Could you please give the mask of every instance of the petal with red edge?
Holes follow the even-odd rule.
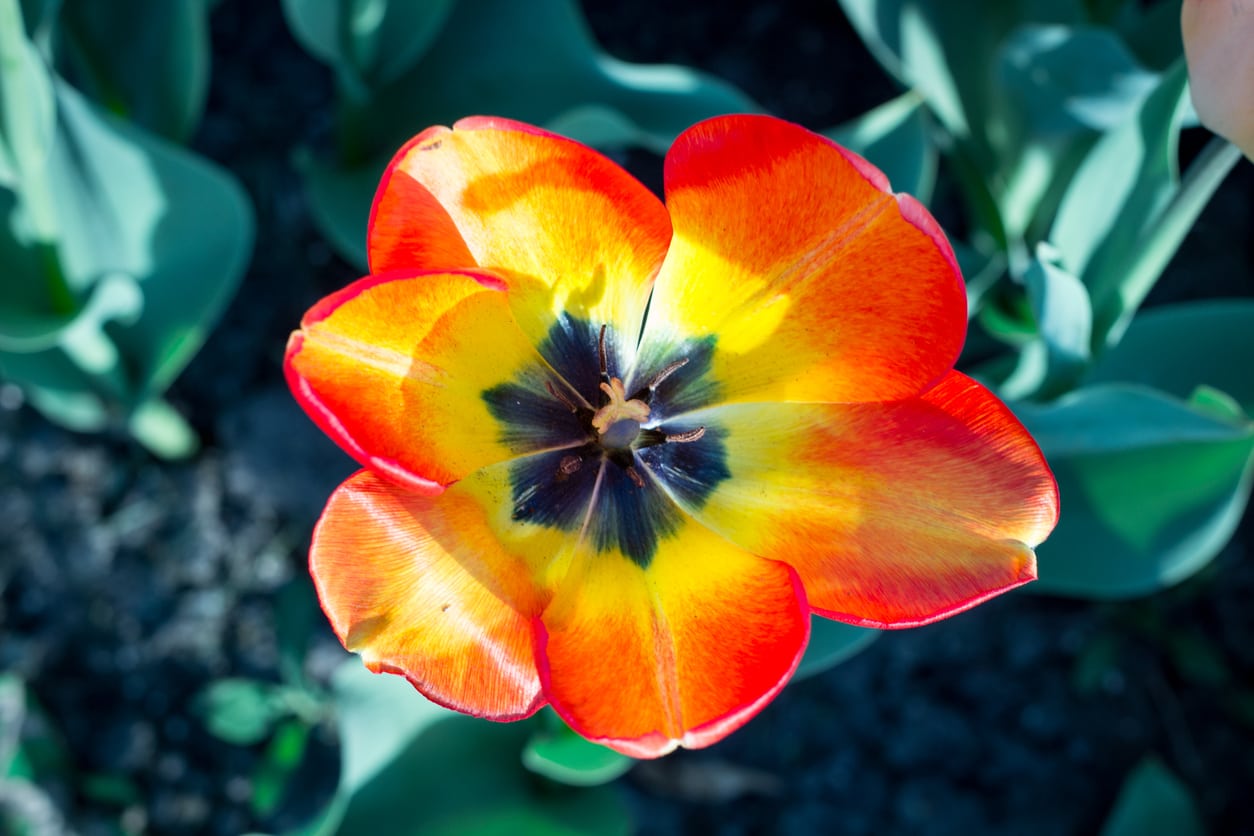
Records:
[[[579,554],[537,626],[541,644],[541,677],[550,703],[572,728],[588,738],[635,757],[657,757],[680,745],[692,748],[712,744],[745,723],[781,689],[796,667],[808,638],[809,622],[805,594],[790,566],[752,556],[690,520],[661,542],[646,569],[624,555],[608,552]]]
[[[561,314],[608,326],[619,356],[632,356],[651,284],[670,242],[670,221],[660,201],[622,168],[583,145],[531,126],[503,119],[476,117],[459,121],[453,128],[429,128],[401,149],[387,169],[372,210],[368,246],[372,271],[485,267],[510,277],[511,301],[523,330],[539,345]]]
[[[472,497],[453,489],[438,497],[424,497],[399,488],[364,470],[351,477],[333,494],[315,530],[310,556],[311,571],[322,605],[341,641],[373,670],[402,674],[433,701],[469,714],[497,719],[514,719],[531,714],[543,704],[530,623],[544,604],[532,581],[532,569],[504,551],[486,526],[484,508]]]
[[[860,158],[815,133],[771,117],[742,115],[715,118],[694,126],[679,137],[666,157],[664,185],[675,237],[657,279],[641,349],[643,365],[663,363],[687,339],[715,339],[712,374],[722,401],[795,401],[862,402],[904,398],[921,392],[954,366],[966,332],[966,302],[961,277],[949,244],[927,211],[909,196],[893,196],[883,175]]]
[[[545,380],[556,379],[513,318],[502,282],[488,273],[468,271],[419,275],[393,274],[365,278],[312,307],[289,342],[285,365],[291,389],[315,421],[359,462],[419,492],[430,493],[480,467],[558,442],[554,434],[566,418],[572,442],[582,437],[582,431],[555,399],[552,428],[533,421],[534,433],[499,420],[502,407],[484,393],[510,382],[544,393]]]
[[[1036,444],[1007,408],[976,381],[954,372],[920,398],[881,404],[740,404],[714,408],[686,417],[724,432],[730,478],[704,494],[699,508],[678,491],[673,493],[698,519],[744,548],[769,558],[789,562],[799,573],[815,612],[864,626],[901,627],[925,623],[962,610],[1036,577],[1033,548],[1049,534],[1058,518],[1057,486]],[[644,452],[645,467],[666,479],[668,444]]]

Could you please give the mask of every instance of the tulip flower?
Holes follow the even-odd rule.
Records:
[[[1181,22],[1193,104],[1203,124],[1239,147],[1246,157],[1254,159],[1254,0],[1184,0]]]
[[[700,123],[679,136],[665,160],[665,205],[617,165],[578,143],[518,122],[480,117],[421,132],[390,163],[373,205],[369,230],[370,275],[315,304],[289,342],[285,365],[292,391],[313,420],[364,467],[332,495],[312,537],[311,569],[323,607],[341,641],[373,670],[400,674],[437,704],[496,720],[522,719],[547,704],[584,736],[639,758],[714,743],[747,721],[787,683],[806,646],[811,614],[878,628],[920,625],[956,613],[1036,577],[1034,550],[1057,522],[1057,486],[1037,446],[1009,410],[981,385],[953,369],[966,333],[966,295],[951,248],[929,213],[860,157],[801,127],[766,116],[727,116]]]

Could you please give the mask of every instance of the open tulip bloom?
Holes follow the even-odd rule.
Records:
[[[479,117],[423,131],[399,152],[384,175],[369,221],[370,275],[315,304],[287,345],[286,369],[291,388],[312,419],[364,467],[334,492],[313,535],[310,571],[337,636],[373,670],[402,674],[436,703],[481,717],[511,721],[550,704],[579,734],[633,756],[648,757],[716,742],[757,712],[787,683],[806,647],[811,613],[857,625],[905,628],[954,614],[1036,577],[1034,549],[1057,522],[1057,485],[1031,436],[986,388],[953,369],[966,333],[966,295],[951,248],[930,213],[860,157],[796,125],[765,116],[727,116],[697,124],[679,137],[665,159],[665,205],[617,165],[576,142],[518,122]]]

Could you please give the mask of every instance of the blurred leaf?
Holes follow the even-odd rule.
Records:
[[[283,11],[289,27],[302,46],[316,57],[332,65],[345,76],[345,82],[358,88],[388,82],[408,70],[427,49],[440,31],[456,0],[296,0],[282,0]]]
[[[1157,72],[1166,71],[1183,53],[1183,47],[1180,20],[1180,3],[1175,1],[1145,4],[1133,2],[1120,2],[1113,24],[1128,47],[1142,64]]]
[[[1028,298],[1036,323],[1037,337],[1044,348],[1043,364],[1035,357],[1030,375],[1022,363],[1016,374],[1001,386],[1003,396],[1011,398],[1039,397],[1048,398],[1070,389],[1086,367],[1090,359],[1091,325],[1092,315],[1087,291],[1079,280],[1057,264],[1051,248],[1042,243],[1024,275]]]
[[[1013,28],[1025,22],[1076,23],[1084,19],[1080,0],[1010,0],[991,4],[983,0],[839,0],[843,11],[877,60],[908,87],[918,90],[950,133],[971,143],[971,162],[987,176],[996,169],[989,133],[996,133],[1000,119],[994,72],[1001,43]]]
[[[43,47],[40,38],[53,24],[61,6],[63,0],[21,0],[19,5],[26,25],[27,32]]]
[[[126,425],[130,434],[148,450],[159,458],[170,459],[187,458],[199,449],[199,438],[184,417],[162,398],[154,397],[142,403],[131,411]]]
[[[300,719],[290,719],[278,726],[262,757],[258,760],[252,775],[252,809],[256,815],[263,818],[273,813],[282,801],[293,776],[300,765],[305,753],[311,728]]]
[[[559,719],[549,727],[535,732],[528,739],[522,751],[522,764],[533,772],[564,784],[575,786],[596,786],[616,779],[629,770],[635,762],[632,758],[585,739],[570,729]]]
[[[202,343],[228,301],[246,265],[253,237],[253,211],[235,180],[207,162],[98,111],[66,84],[57,84],[59,130],[48,163],[48,202],[57,208],[59,265],[70,290],[91,302],[70,319],[33,318],[24,332],[15,317],[3,317],[0,328],[10,340],[5,347],[26,349],[24,353],[0,353],[4,374],[25,387],[34,405],[65,425],[84,430],[98,429],[113,421],[134,419],[136,429],[156,452],[187,450],[186,433],[153,398],[164,391]],[[15,346],[14,336],[56,343],[37,352],[38,345]],[[41,282],[40,275],[9,275],[14,282]]]
[[[303,176],[312,217],[328,244],[343,258],[363,271],[368,270],[367,241],[368,219],[375,192],[378,187],[384,166],[371,166],[350,170],[344,170],[306,155],[298,155],[297,164]]]
[[[633,126],[632,135],[623,135],[621,142],[634,141],[661,154],[679,133],[695,122],[716,114],[759,110],[756,104],[732,86],[709,75],[680,66],[631,64],[606,55],[595,41],[577,3],[567,0],[535,0],[524,5],[506,0],[459,0],[440,37],[410,73],[379,93],[377,116],[395,129],[394,140],[379,150],[389,154],[411,135],[431,124],[448,124],[469,113],[489,113],[546,125],[577,108],[593,105],[620,114],[623,124]],[[431,78],[442,78],[442,84],[430,84]]]
[[[1061,201],[1049,239],[1061,251],[1063,263],[1088,286],[1095,315],[1095,340],[1103,341],[1107,331],[1124,310],[1120,287],[1140,277],[1129,276],[1129,268],[1138,251],[1149,244],[1145,236],[1178,188],[1176,152],[1180,122],[1187,99],[1187,77],[1182,59],[1175,68],[1162,76],[1156,88],[1144,100],[1136,117],[1103,135],[1079,167]]]
[[[1188,787],[1181,782],[1156,758],[1146,757],[1130,772],[1121,789],[1112,811],[1101,831],[1101,836],[1204,836],[1205,828]]]
[[[100,773],[88,773],[80,776],[76,784],[78,790],[85,797],[95,803],[118,807],[122,807],[139,802],[143,797],[141,791],[134,781],[124,774]]]
[[[399,676],[370,674],[356,659],[344,664],[334,677],[344,761],[339,792],[329,817],[307,833],[374,836],[381,831],[402,836],[413,834],[549,834],[607,836],[631,832],[628,812],[619,796],[609,787],[578,789],[543,783],[521,766],[520,756],[529,736],[527,723],[498,724],[459,715],[430,703]]]
[[[1254,353],[1254,299],[1234,299],[1184,303],[1148,309],[1135,317],[1119,343],[1107,349],[1086,379],[1092,383],[1126,381],[1160,389],[1180,399],[1190,398],[1198,387],[1204,385],[1234,397],[1248,415],[1254,415],[1254,377],[1250,366]]]
[[[881,634],[879,630],[854,626],[812,614],[810,639],[803,657],[793,677],[795,681],[820,673],[850,658],[863,650]]]
[[[233,744],[244,746],[255,744],[269,736],[276,722],[285,711],[277,697],[275,685],[250,679],[232,678],[214,681],[198,696],[196,708],[209,731],[219,738]]]
[[[202,0],[112,0],[107,4],[94,0],[64,0],[59,22],[76,86],[108,110],[162,136],[184,143],[192,136],[203,112],[208,90],[210,60],[207,4]]]
[[[1242,156],[1240,149],[1220,137],[1214,137],[1190,166],[1182,183],[1142,237],[1118,280],[1115,302],[1108,315],[1109,325],[1106,331],[1106,344],[1117,342],[1190,231],[1213,194]]]
[[[21,730],[26,710],[25,701],[25,686],[23,680],[15,674],[3,672],[0,676],[0,777],[30,777],[28,767],[21,756]]]
[[[143,291],[143,314],[131,325],[116,329],[117,342],[128,359],[139,393],[157,394],[164,390],[204,341],[210,327],[230,299],[247,264],[253,241],[254,221],[250,203],[237,181],[214,165],[116,119],[103,118],[68,87],[59,87],[60,112],[68,145],[56,184],[60,205],[67,207],[65,235],[62,245],[67,274],[86,281],[112,269],[135,276]]]
[[[1185,579],[1208,563],[1230,539],[1243,513],[1250,491],[1254,424],[1222,420],[1161,393],[1136,386],[1110,384],[1083,388],[1048,406],[1017,405],[1015,409],[1042,448],[1059,482],[1063,511],[1056,531],[1037,549],[1040,579],[1032,588],[1041,591],[1095,598],[1122,598],[1148,593]]]
[[[1124,635],[1117,633],[1104,633],[1097,636],[1086,644],[1076,658],[1071,676],[1072,687],[1081,695],[1090,695],[1098,692],[1104,678],[1114,669],[1125,642]]]
[[[0,0],[0,187],[15,187],[21,173],[44,166],[55,131],[55,102],[51,79],[41,57],[32,43],[25,38],[20,7],[16,0]]]
[[[0,783],[9,778],[46,784],[55,784],[71,770],[70,753],[64,741],[20,676],[4,672],[0,677]]]
[[[1190,683],[1216,689],[1222,688],[1230,683],[1233,677],[1222,650],[1207,636],[1198,629],[1177,629],[1166,631],[1164,638],[1171,662],[1184,680]]]
[[[998,68],[1011,101],[1023,108],[1033,133],[1058,134],[1084,129],[1109,130],[1121,124],[1135,113],[1139,104],[1156,85],[1157,76],[1141,67],[1115,34],[1105,28],[1028,24],[1013,30],[1000,48]]]
[[[826,136],[861,155],[885,173],[895,191],[909,193],[926,205],[930,202],[935,184],[938,153],[928,134],[928,118],[918,94],[908,92],[835,128],[823,132]]]
[[[525,4],[501,0],[458,0],[435,42],[412,68],[392,82],[372,90],[370,98],[348,103],[341,117],[340,160],[334,163],[321,160],[305,165],[306,183],[313,213],[328,241],[346,258],[365,269],[364,242],[370,202],[382,171],[398,147],[419,131],[433,124],[449,124],[470,113],[493,114],[560,129],[575,139],[605,146],[633,144],[662,153],[680,132],[699,120],[718,114],[759,110],[750,99],[724,82],[686,67],[632,64],[616,60],[600,50],[573,0],[538,0]]]

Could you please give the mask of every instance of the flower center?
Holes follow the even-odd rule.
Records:
[[[628,399],[621,378],[613,377],[607,382],[602,382],[599,387],[609,398],[608,402],[595,412],[591,420],[592,427],[597,431],[599,444],[604,448],[610,450],[627,450],[638,436],[641,424],[649,419],[649,405],[641,399]]]
[[[511,520],[571,533],[597,552],[615,551],[646,567],[662,539],[678,531],[683,522],[679,504],[699,508],[716,486],[731,476],[726,463],[725,432],[717,426],[694,423],[695,414],[718,400],[717,386],[709,380],[713,340],[689,340],[665,347],[671,361],[656,348],[635,358],[638,375],[624,374],[605,327],[563,314],[537,348],[546,362],[521,376],[482,392],[492,416],[499,422],[502,443],[526,452],[509,464]]]

